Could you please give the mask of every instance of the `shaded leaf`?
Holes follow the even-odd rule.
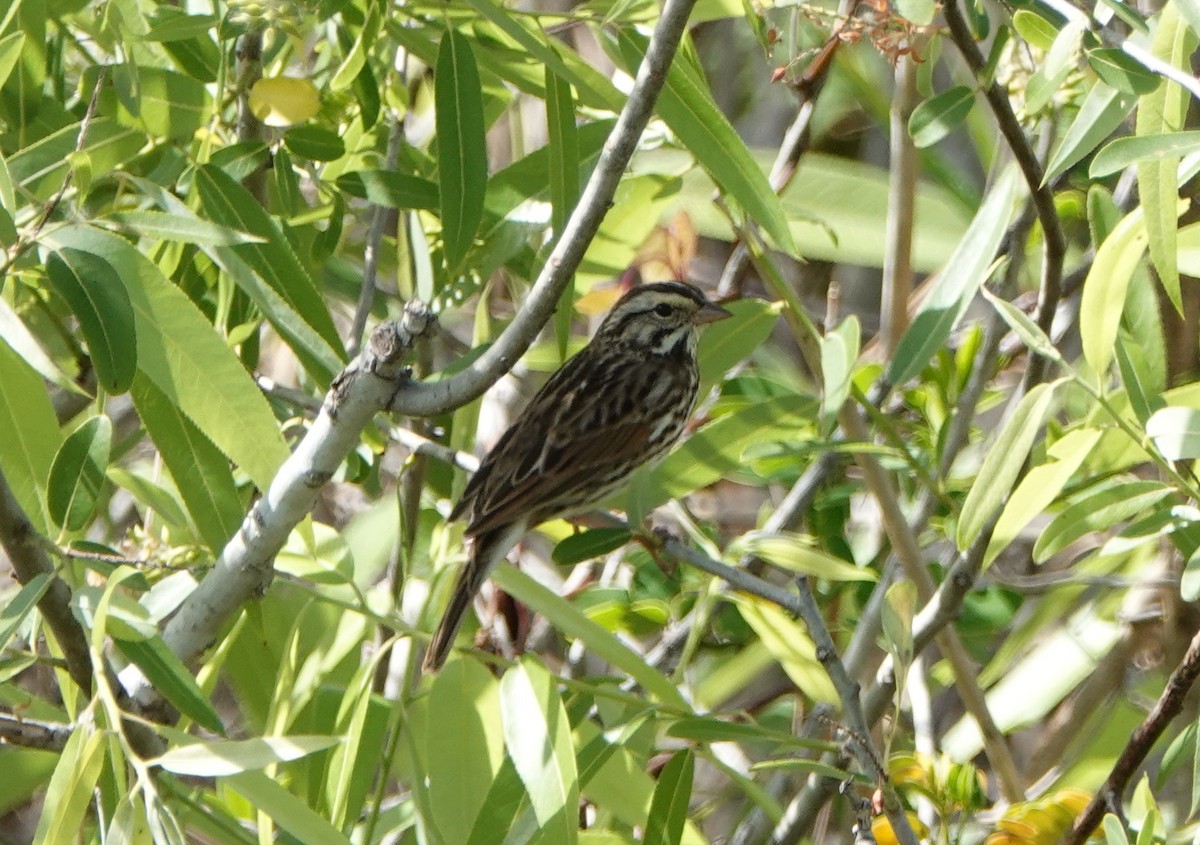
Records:
[[[436,211],[440,205],[439,189],[437,183],[409,174],[383,170],[358,170],[339,176],[336,181],[338,187],[350,195],[364,199],[376,204],[394,208]]]
[[[571,565],[602,556],[621,547],[631,539],[631,531],[626,528],[597,528],[574,534],[559,542],[552,551],[553,562],[561,566]]]
[[[438,146],[438,170],[445,264],[451,274],[456,273],[472,244],[482,219],[488,169],[481,85],[473,51],[468,40],[455,30],[449,30],[444,37],[438,55],[435,79],[435,106]]]
[[[916,105],[908,121],[908,130],[915,146],[921,148],[932,146],[947,136],[965,121],[975,103],[975,91],[965,86],[956,86]]]
[[[109,460],[112,432],[112,422],[106,415],[99,415],[87,420],[66,439],[57,454],[51,468],[48,486],[48,500],[51,518],[66,531],[79,531],[89,523],[99,501]]]
[[[689,748],[675,753],[662,769],[658,778],[642,841],[646,845],[679,845],[686,822],[694,775],[694,754]]]
[[[1093,178],[1100,178],[1119,172],[1129,166],[1144,161],[1174,160],[1177,164],[1179,158],[1200,150],[1200,131],[1181,131],[1119,138],[1107,143],[1094,157],[1089,168],[1089,175]]]
[[[179,712],[210,732],[223,734],[225,730],[222,720],[187,668],[167,646],[158,634],[145,639],[137,640],[115,638],[116,646],[126,657],[140,668],[155,690],[162,694]]]

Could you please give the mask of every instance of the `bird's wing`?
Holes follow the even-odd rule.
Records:
[[[630,389],[629,373],[616,372],[612,367],[583,367],[578,355],[551,378],[485,460],[480,479],[471,496],[472,519],[466,534],[473,535],[528,516],[540,520],[559,512],[559,501],[576,498],[571,492],[595,486],[604,469],[636,460],[652,430],[655,421],[642,415],[614,413],[612,385]],[[645,361],[637,364],[644,370]]]

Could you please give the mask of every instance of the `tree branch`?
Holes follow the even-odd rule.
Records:
[[[384,323],[373,332],[366,351],[335,379],[322,409],[299,445],[280,469],[266,493],[255,504],[239,530],[222,551],[215,564],[197,588],[188,596],[164,628],[163,638],[169,648],[185,662],[195,658],[216,639],[221,627],[246,601],[265,590],[273,576],[273,561],[295,525],[311,510],[318,493],[348,453],[356,446],[362,430],[378,411],[386,407],[408,376],[402,362],[415,339],[426,331],[434,318],[421,303],[410,303],[400,324]],[[156,703],[157,694],[134,664],[121,673],[122,683],[142,706]]]
[[[1200,675],[1200,632],[1193,637],[1182,660],[1173,672],[1152,711],[1135,731],[1111,771],[1103,786],[1076,820],[1072,829],[1064,841],[1064,845],[1082,845],[1099,824],[1107,807],[1118,807],[1125,789],[1156,742],[1172,719],[1181,712],[1185,698]]]
[[[617,188],[647,124],[687,25],[687,20],[696,0],[666,0],[631,92],[581,196],[556,245],[517,314],[494,344],[462,372],[441,382],[410,382],[395,398],[389,409],[409,416],[432,416],[458,408],[480,395],[510,369],[531,344],[551,316],[568,281],[578,267],[611,204]]]
[[[85,694],[91,695],[93,683],[93,670],[87,636],[70,609],[71,593],[69,586],[58,574],[48,553],[49,541],[39,535],[15,496],[1,469],[0,471],[0,545],[4,548],[18,581],[25,585],[40,574],[48,574],[51,578],[49,586],[37,606],[63,652],[70,677]]]
[[[72,725],[19,718],[11,714],[0,712],[0,746],[9,745],[54,752],[61,752],[74,729]]]
[[[1065,255],[1065,240],[1054,202],[1053,191],[1049,185],[1044,184],[1044,172],[1037,156],[1014,113],[1006,91],[992,81],[983,90],[1001,132],[1019,166],[1030,192],[1043,235],[1043,261],[1035,321],[1045,334],[1050,335],[1057,304],[1061,296],[1062,269]],[[981,83],[986,63],[955,0],[949,0],[942,9],[952,39],[976,78]],[[1024,392],[1043,379],[1046,362],[1038,356],[1031,356],[1023,385]]]

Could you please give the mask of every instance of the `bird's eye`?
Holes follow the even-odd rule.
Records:
[[[672,309],[670,305],[665,303],[661,303],[656,305],[653,310],[656,315],[663,318],[669,317],[672,313]]]

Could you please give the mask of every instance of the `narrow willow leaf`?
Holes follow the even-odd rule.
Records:
[[[1080,305],[1079,326],[1084,358],[1096,373],[1103,377],[1111,364],[1129,283],[1146,250],[1147,236],[1142,209],[1138,208],[1126,215],[1101,245],[1085,281]]]
[[[284,145],[294,154],[312,161],[325,162],[335,161],[345,155],[345,145],[341,137],[331,129],[314,125],[292,127],[283,136]]]
[[[54,289],[67,303],[78,319],[101,385],[108,393],[119,394],[128,391],[138,364],[136,325],[129,296],[116,270],[102,255],[75,249],[62,249],[52,253],[46,264],[47,275]]]
[[[284,831],[302,845],[350,845],[350,840],[327,821],[324,816],[312,809],[304,799],[290,792],[273,779],[257,771],[246,771],[223,778],[222,782],[246,799],[252,807],[266,814]]]
[[[527,657],[504,673],[500,685],[500,706],[506,748],[527,791],[540,831],[553,842],[571,845],[578,839],[578,787],[575,752],[572,741],[570,723],[558,691],[556,679],[534,660]]]
[[[984,567],[989,566],[1035,517],[1053,502],[1096,447],[1103,433],[1101,429],[1083,428],[1069,432],[1047,449],[1045,462],[1037,465],[1028,471],[1007,502],[997,522],[984,558]]]
[[[40,534],[49,536],[53,522],[49,513],[47,501],[47,481],[53,461],[61,442],[57,418],[41,379],[6,343],[0,343],[0,432],[0,467],[14,495]]]
[[[138,368],[230,458],[243,470],[261,490],[265,490],[289,452],[269,405],[242,365],[187,296],[164,277],[158,267],[122,238],[89,226],[67,226],[43,235],[43,242],[57,251],[68,248],[101,255],[115,268],[130,297],[138,329]]]
[[[821,341],[821,363],[823,388],[821,400],[821,414],[826,424],[832,424],[849,394],[853,369],[859,355],[860,329],[857,318],[852,315],[841,323],[836,329],[826,332]]]
[[[203,777],[220,777],[261,769],[271,764],[296,760],[309,754],[335,746],[340,740],[334,736],[295,736],[261,737],[237,741],[215,740],[199,741],[171,748],[153,761],[155,765],[173,773]]]
[[[836,690],[816,655],[816,648],[804,627],[778,606],[755,597],[735,593],[734,598],[741,614],[788,676],[805,694],[815,701],[836,704],[840,701]]]
[[[8,642],[49,587],[53,576],[44,572],[36,575],[20,588],[16,594],[11,596],[0,612],[0,649],[6,647]]]
[[[523,806],[527,807],[527,795],[520,777],[511,759],[505,756],[500,770],[484,798],[483,804],[466,845],[501,845],[515,826],[517,815]]]
[[[504,762],[504,736],[500,718],[500,684],[487,668],[474,660],[450,660],[439,673],[430,692],[430,717],[425,735],[426,779],[432,822],[446,842],[466,842],[484,805],[488,793]]]
[[[942,348],[951,332],[961,319],[972,299],[985,280],[1012,215],[1017,195],[1017,173],[1010,167],[997,181],[983,203],[973,221],[939,275],[933,290],[900,340],[888,372],[888,380],[899,385],[917,375],[937,350]]]
[[[106,415],[99,415],[87,420],[65,440],[52,465],[48,485],[48,500],[51,518],[66,531],[79,531],[89,523],[100,499],[110,454],[112,423]]]
[[[414,175],[392,171],[364,169],[343,174],[337,178],[336,183],[339,188],[352,196],[364,199],[376,204],[401,209],[418,209],[434,211],[440,207],[439,189],[436,183]]]
[[[1118,138],[1105,145],[1094,157],[1089,167],[1089,177],[1100,178],[1119,172],[1129,166],[1142,162],[1174,161],[1176,166],[1180,158],[1200,150],[1200,131],[1182,131]]]
[[[123,655],[139,667],[157,691],[161,694],[181,713],[212,733],[224,734],[225,730],[223,722],[210,701],[187,668],[167,646],[160,636],[155,635],[141,641],[121,638],[115,638],[116,645]]]
[[[712,483],[742,466],[742,454],[747,447],[783,432],[791,433],[812,423],[817,409],[814,400],[796,395],[787,395],[744,406],[704,426],[671,452],[663,461],[654,467],[640,469],[631,481],[629,492],[624,498],[632,503],[626,510],[643,514],[672,498],[679,497]]]
[[[1102,82],[1097,82],[1089,91],[1070,125],[1054,148],[1049,158],[1043,183],[1049,183],[1085,157],[1109,137],[1125,120],[1137,101],[1136,95],[1120,91]]]
[[[1088,188],[1087,203],[1087,217],[1091,242],[1093,249],[1098,249],[1116,227],[1121,219],[1121,213],[1113,198],[1112,193],[1102,185],[1094,184]]]
[[[1168,155],[1151,160],[1140,160],[1137,164],[1138,194],[1144,214],[1150,256],[1164,290],[1178,312],[1183,313],[1176,251],[1178,206],[1177,170],[1180,157]],[[1140,98],[1135,127],[1136,136],[1143,137],[1179,131],[1183,128],[1191,98],[1189,93],[1179,84],[1163,79],[1157,89]],[[1185,25],[1174,3],[1165,6],[1160,14],[1151,49],[1154,55],[1186,73],[1191,73],[1190,59],[1200,41],[1200,37]]]
[[[44,799],[43,808],[33,840],[36,845],[48,845],[76,841],[84,825],[84,817],[92,800],[93,794],[105,757],[106,737],[104,733],[81,725],[72,731],[52,776]]]
[[[681,739],[704,742],[770,743],[775,745],[796,747],[823,751],[835,749],[836,745],[828,741],[808,738],[769,729],[756,724],[741,722],[736,722],[710,715],[683,718],[673,721],[667,731],[667,735]]]
[[[956,532],[956,545],[963,552],[972,545],[984,527],[1008,496],[1030,452],[1055,397],[1056,389],[1065,382],[1060,380],[1055,382],[1038,384],[1023,397],[989,448],[973,484],[963,504]]]
[[[569,83],[556,75],[550,67],[545,67],[545,74],[550,186],[552,213],[551,221],[555,239],[560,237],[578,199],[580,190],[580,155],[578,134],[576,126],[574,101]],[[575,295],[574,275],[565,286],[555,313],[554,322],[560,361],[566,360]]]
[[[777,324],[784,306],[782,302],[773,303],[755,299],[744,299],[722,305],[734,316],[706,326],[701,336],[698,349],[698,365],[700,373],[699,396],[706,396],[711,388],[731,369],[751,355],[767,340]]]
[[[368,55],[378,35],[380,23],[380,5],[367,3],[367,14],[364,23],[347,54],[330,79],[329,85],[331,92],[343,91],[352,85],[367,64]]]
[[[1032,555],[1035,563],[1042,563],[1087,533],[1112,529],[1116,524],[1138,516],[1146,509],[1159,502],[1171,492],[1170,488],[1160,482],[1148,481],[1125,482],[1127,483],[1104,484],[1073,497],[1070,504],[1052,520],[1036,541]]]
[[[689,749],[684,749],[675,753],[660,772],[646,823],[644,828],[643,845],[679,845],[686,823],[694,776],[694,753]]]
[[[226,247],[243,260],[287,302],[320,336],[344,360],[339,337],[329,312],[320,295],[316,283],[277,224],[245,188],[219,168],[209,164],[197,169],[195,179],[202,206],[214,223],[239,231],[244,231],[263,239],[262,243],[244,244]]]
[[[131,393],[138,415],[167,467],[201,537],[214,553],[218,553],[237,530],[244,515],[244,508],[226,458],[212,442],[149,378],[141,374],[134,382]]]
[[[965,121],[975,103],[975,90],[965,86],[956,86],[916,105],[908,121],[908,130],[914,145],[919,148],[925,148],[933,145],[947,136]]]
[[[1087,62],[1103,81],[1115,88],[1129,94],[1140,95],[1148,93],[1158,86],[1159,78],[1135,59],[1119,48],[1100,48],[1087,51]]]
[[[106,219],[112,220],[128,231],[139,236],[186,243],[202,243],[216,245],[230,245],[266,242],[264,238],[216,224],[195,216],[190,217],[155,211],[124,211],[111,213]]]
[[[8,161],[14,183],[21,185],[32,199],[42,202],[48,201],[60,187],[70,167],[68,159],[75,150],[81,126],[77,123],[65,127],[13,153]],[[100,178],[134,157],[146,142],[146,131],[121,125],[115,117],[102,116],[94,118],[89,126],[83,152],[88,154],[95,178]]]
[[[541,585],[514,567],[500,566],[493,573],[494,582],[517,600],[546,617],[556,630],[569,638],[581,640],[592,653],[628,675],[650,694],[665,705],[686,710],[688,705],[674,684],[608,631],[584,615],[579,609],[556,593]]]
[[[670,67],[665,85],[656,104],[657,112],[722,191],[732,197],[772,240],[781,251],[794,256],[799,254],[782,203],[743,141],[717,106],[705,81],[683,62],[676,61]],[[644,55],[648,40],[630,28],[618,31],[618,48],[628,71],[634,74]]]
[[[1146,433],[1164,458],[1172,461],[1199,458],[1200,454],[1200,410],[1184,407],[1170,406],[1157,410],[1146,423]]]
[[[791,571],[834,581],[877,581],[879,576],[872,570],[862,568],[817,548],[812,540],[802,535],[786,532],[769,533],[760,531],[751,531],[735,540],[729,547],[728,554],[734,558],[748,554],[756,556],[772,564]]]
[[[50,356],[6,300],[0,299],[0,342],[6,344],[28,365],[49,382],[65,391],[79,395],[87,395]]]
[[[0,40],[0,86],[6,82],[20,57],[25,41],[25,34],[19,30],[11,33]]]
[[[552,553],[553,561],[560,566],[572,565],[602,556],[621,547],[631,539],[631,532],[626,528],[596,528],[567,537],[556,545]]]
[[[438,55],[435,78],[435,110],[438,144],[438,167],[444,255],[447,269],[452,275],[457,272],[471,247],[482,219],[488,171],[481,83],[472,48],[467,38],[455,30],[449,30],[443,38]]]

